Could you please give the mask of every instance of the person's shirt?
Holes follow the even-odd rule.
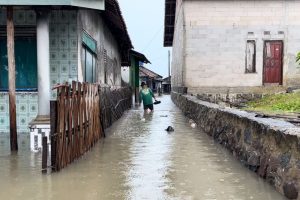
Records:
[[[140,92],[140,102],[143,101],[143,105],[149,105],[153,104],[153,100],[151,99],[155,96],[154,95],[151,89],[147,88],[146,89],[142,89]]]

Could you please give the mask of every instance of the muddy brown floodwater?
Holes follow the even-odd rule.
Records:
[[[31,200],[91,200],[114,199],[118,200],[125,199],[145,199],[162,200],[166,199],[229,200],[278,200],[286,199],[255,174],[244,167],[223,148],[217,144],[208,136],[200,130],[191,128],[188,121],[178,108],[172,103],[169,96],[165,96],[159,99],[163,102],[156,106],[153,114],[146,116],[144,122],[142,108],[136,108],[129,111],[107,131],[107,138],[101,141],[81,159],[64,169],[60,172],[46,175],[41,175],[41,155],[29,152],[29,136],[19,136],[19,153],[11,155],[9,151],[9,141],[8,136],[0,136],[0,200],[7,200],[14,199]],[[174,127],[175,132],[168,134],[164,129],[170,125]]]

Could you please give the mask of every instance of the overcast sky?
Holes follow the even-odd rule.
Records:
[[[146,67],[163,76],[163,77],[167,77],[168,73],[168,52],[169,48],[164,48],[163,45],[164,23],[164,18],[165,0],[118,0],[121,8],[122,13],[126,23],[128,30],[130,36],[135,50],[143,53],[151,61],[152,65],[146,65]]]

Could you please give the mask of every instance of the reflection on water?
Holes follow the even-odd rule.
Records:
[[[186,199],[209,200],[216,199],[225,200],[229,199],[240,200],[244,199],[267,200],[285,199],[271,187],[253,173],[246,169],[221,147],[213,142],[207,135],[196,129],[190,128],[186,118],[171,102],[169,96],[161,98],[162,104],[155,106],[155,112],[144,117],[143,111],[139,109],[134,109],[126,113],[123,118],[116,123],[107,132],[108,137],[104,140],[99,142],[94,148],[81,159],[58,173],[46,175],[41,175],[41,155],[29,152],[29,138],[25,136],[19,136],[19,154],[10,154],[9,147],[9,138],[5,136],[0,136],[0,199],[20,199],[24,200],[41,199],[66,199],[79,200],[86,199],[90,200],[109,199]],[[175,132],[169,134],[163,130],[170,125],[175,128]]]

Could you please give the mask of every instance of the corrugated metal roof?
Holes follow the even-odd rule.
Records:
[[[136,51],[132,50],[130,51],[130,55],[135,57],[139,59],[140,62],[143,62],[147,64],[150,63],[151,65],[151,62],[147,59],[145,55]]]
[[[104,10],[105,8],[105,0],[0,0],[0,5],[11,5],[26,6],[30,5],[35,6],[73,6],[87,8],[99,10]]]

